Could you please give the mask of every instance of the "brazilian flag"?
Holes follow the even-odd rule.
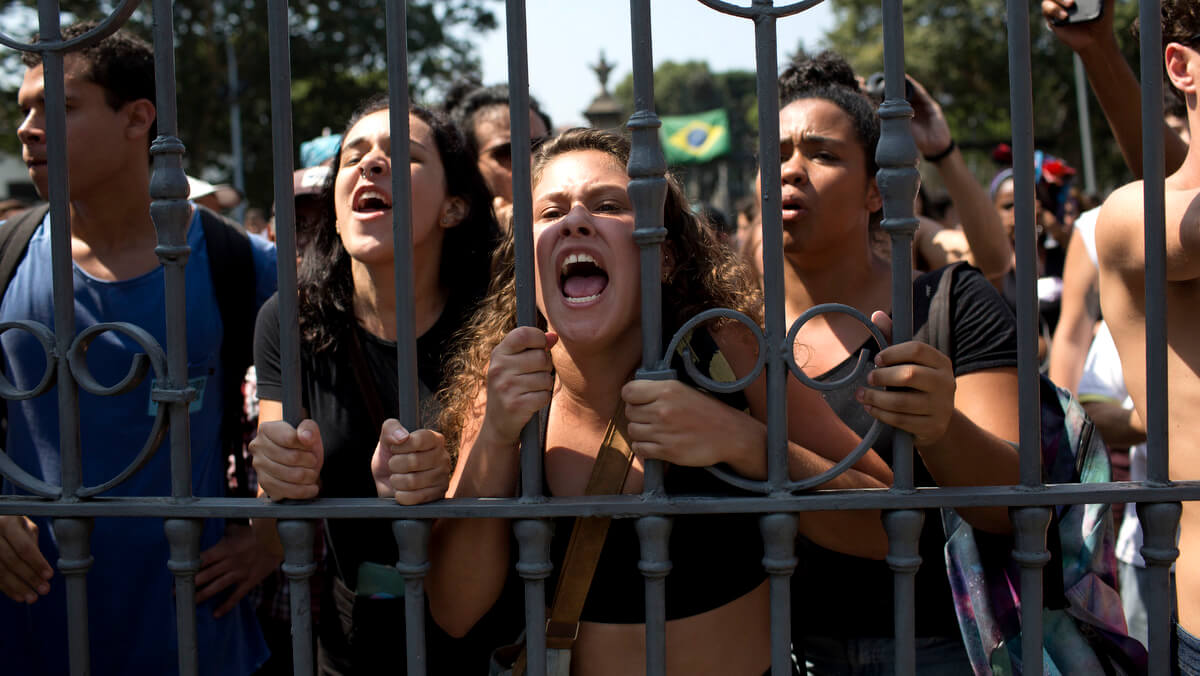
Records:
[[[723,108],[696,114],[683,116],[661,116],[661,139],[668,164],[696,164],[708,162],[729,152],[730,144],[729,123],[727,113]]]

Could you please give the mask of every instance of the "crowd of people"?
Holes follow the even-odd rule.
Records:
[[[441,105],[408,108],[409,201],[392,193],[393,145],[387,96],[366,100],[348,116],[337,146],[294,176],[297,281],[303,421],[286,422],[272,213],[251,209],[245,229],[194,200],[188,204],[187,337],[193,491],[196,496],[257,495],[268,501],[374,496],[410,506],[446,498],[518,496],[522,429],[537,420],[544,452],[543,493],[555,497],[642,492],[646,460],[662,460],[667,494],[747,495],[704,469],[719,464],[747,479],[765,479],[768,396],[763,374],[738,393],[711,393],[689,373],[731,383],[756,371],[757,343],[739,322],[721,319],[693,328],[670,358],[679,380],[638,380],[642,356],[641,261],[629,184],[630,141],[614,130],[561,129],[531,100],[531,148],[513,148],[508,88],[471,82],[455,88]],[[779,79],[780,205],[782,242],[763,242],[762,202],[750,199],[731,220],[690,204],[679,182],[668,173],[660,260],[664,337],[704,310],[728,307],[762,323],[764,253],[783,252],[784,313],[789,326],[813,306],[839,302],[872,319],[872,328],[843,313],[817,315],[801,326],[792,348],[799,370],[818,382],[852,382],[827,393],[787,379],[787,469],[794,481],[819,475],[848,457],[878,420],[886,425],[864,455],[822,489],[890,488],[896,429],[912,435],[917,486],[1002,486],[1019,484],[1015,231],[1036,226],[1041,363],[1053,381],[1078,395],[1129,479],[1146,479],[1145,263],[1141,182],[1119,188],[1100,205],[1072,186],[1073,168],[1046,153],[1035,155],[1035,223],[1020,222],[1011,151],[997,149],[999,168],[986,188],[969,170],[936,97],[910,79],[915,146],[946,188],[948,205],[919,196],[912,277],[914,330],[931,322],[934,289],[949,288],[948,351],[919,340],[879,346],[873,333],[890,335],[894,274],[876,174],[879,99],[841,56],[828,52],[788,63]],[[165,346],[164,277],[150,205],[149,145],[156,136],[153,50],[147,43],[122,31],[65,57],[71,251],[76,330],[110,322],[133,323]],[[793,674],[891,674],[895,667],[894,585],[880,511],[798,512],[792,588]],[[770,588],[757,514],[675,517],[666,590],[666,667],[669,674],[770,674]],[[1193,329],[1200,157],[1187,143],[1200,126],[1200,2],[1163,0],[1164,68],[1173,93],[1164,119],[1171,479],[1196,480],[1199,460],[1184,423],[1200,387]],[[281,544],[273,521],[204,520],[196,581],[197,644],[201,674],[290,674],[292,652]],[[441,519],[431,529],[425,630],[430,674],[485,673],[521,637],[524,601],[511,522],[503,519]],[[313,589],[314,658],[321,674],[361,674],[403,668],[406,590],[389,521],[333,518],[320,524]],[[179,653],[169,548],[161,519],[94,519],[88,589],[91,669],[98,674],[173,673]],[[547,601],[579,580],[559,580],[595,549],[573,622],[547,628],[552,647],[569,647],[572,675],[641,673],[647,660],[641,555],[634,519],[614,519],[597,538],[582,518],[554,521]],[[58,532],[49,518],[0,515],[0,650],[6,674],[60,674],[68,672],[66,595]],[[1042,11],[1055,35],[1079,55],[1134,178],[1142,176],[1140,87],[1115,46],[1111,10],[1093,22],[1061,24],[1073,0],[1042,0]],[[939,511],[928,510],[919,534],[915,619],[917,674],[978,674],[963,637],[943,556],[946,536]],[[83,485],[103,484],[129,462],[153,429],[158,403],[148,380],[116,396],[79,395]],[[0,220],[0,245],[23,252],[1,291],[0,322],[54,323],[49,209],[22,205]],[[58,400],[51,392],[6,405],[4,451],[29,477],[57,484],[62,469]],[[399,408],[394,203],[410,203],[419,428],[407,430],[393,415]],[[1195,506],[1184,502],[1176,578],[1177,664],[1182,674],[1200,674],[1200,543]],[[1146,645],[1148,584],[1136,504],[1124,508],[1116,550],[1127,635]],[[26,115],[17,133],[38,194],[49,195],[46,94],[42,61],[29,55],[17,101]],[[513,193],[528,189],[532,198],[536,324],[518,327]],[[22,391],[37,388],[46,362],[36,335],[0,332],[6,381]],[[86,361],[100,383],[120,380],[140,346],[123,333],[107,332],[91,342]],[[171,485],[170,457],[161,451],[106,496],[167,495]],[[1013,522],[1005,508],[959,509],[969,526],[1012,547]],[[513,186],[512,158],[531,156],[532,185]],[[83,22],[63,30],[68,39],[95,27]],[[227,299],[231,279],[242,286],[240,302]],[[21,481],[8,480],[3,493],[22,494]]]

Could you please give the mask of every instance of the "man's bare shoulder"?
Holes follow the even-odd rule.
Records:
[[[1102,265],[1117,267],[1131,265],[1141,268],[1144,260],[1144,232],[1143,181],[1135,181],[1120,187],[1106,198],[1097,217],[1095,234],[1098,257]]]

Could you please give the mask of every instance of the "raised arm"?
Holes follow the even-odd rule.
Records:
[[[1054,35],[1080,57],[1090,85],[1098,100],[1127,165],[1137,178],[1143,177],[1142,145],[1141,89],[1137,78],[1121,54],[1113,30],[1114,1],[1105,0],[1101,17],[1094,21],[1075,24],[1055,25],[1055,21],[1065,19],[1068,15],[1067,9],[1075,4],[1075,0],[1042,0],[1042,13]],[[1165,170],[1169,175],[1181,165],[1187,152],[1187,146],[1178,135],[1163,123]]]
[[[967,166],[961,152],[953,143],[950,131],[940,106],[921,84],[910,78],[913,84],[914,95],[911,104],[914,109],[912,132],[919,151],[936,167],[961,218],[962,229],[968,243],[972,262],[994,285],[999,284],[1014,265],[1014,255],[1012,245],[1003,227],[998,213],[985,191]]]

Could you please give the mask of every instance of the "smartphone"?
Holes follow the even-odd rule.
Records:
[[[1076,0],[1074,5],[1068,9],[1068,15],[1064,20],[1053,22],[1057,25],[1066,25],[1090,22],[1098,19],[1102,15],[1104,0]]]

